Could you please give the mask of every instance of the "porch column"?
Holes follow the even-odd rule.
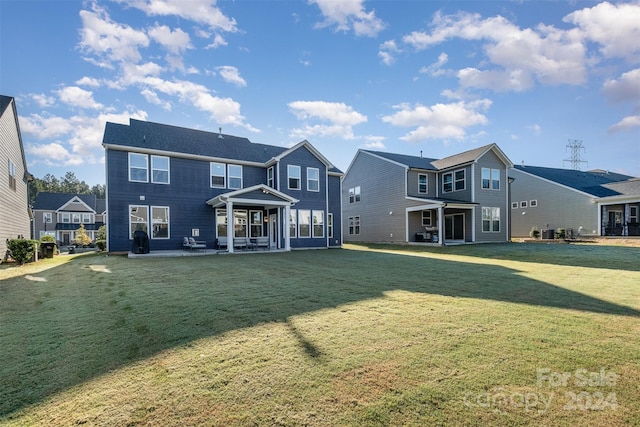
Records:
[[[290,206],[286,205],[284,209],[285,214],[284,212],[285,218],[283,222],[284,226],[284,230],[285,250],[288,251],[290,250]]]
[[[227,251],[232,254],[234,250],[234,244],[233,240],[234,236],[233,208],[233,202],[228,200],[226,203],[227,223]]]
[[[631,212],[630,205],[629,203],[625,203],[624,208],[623,229],[623,236],[628,236],[628,224],[630,221]]]
[[[439,243],[442,247],[444,244],[444,207],[439,207],[438,210],[438,235]]]
[[[605,205],[601,207],[601,216],[602,214],[601,222],[600,227],[601,225],[601,236],[606,236],[606,225],[608,221],[607,208],[606,204]]]

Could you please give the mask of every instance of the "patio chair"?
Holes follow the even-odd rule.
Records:
[[[206,241],[196,241],[193,237],[189,237],[188,240],[191,250],[200,250],[198,249],[206,250]]]

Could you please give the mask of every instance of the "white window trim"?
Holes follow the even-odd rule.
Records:
[[[312,210],[311,213],[311,237],[314,238],[324,238],[325,234],[325,227],[324,210]],[[318,213],[321,215],[320,217],[322,221],[319,225],[322,226],[322,234],[320,235],[316,235],[315,232],[315,228],[316,224],[314,223],[315,215],[313,215]]]
[[[314,192],[319,192],[320,190],[320,172],[318,168],[308,167],[307,168],[307,191]],[[317,175],[317,179],[312,179],[311,180],[309,171],[316,171]],[[316,182],[317,184],[317,189],[310,189],[310,182]]]
[[[225,164],[224,163],[216,162],[210,162],[210,177],[209,181],[210,188],[226,188],[227,182],[227,178],[226,176],[227,172],[227,168]],[[222,166],[223,174],[224,175],[220,175],[218,174],[214,175],[213,171],[213,167],[214,165],[218,166]],[[224,181],[222,185],[214,185],[213,182],[213,177],[222,177]]]
[[[529,207],[533,208],[538,206],[538,202],[537,199],[533,199],[535,200],[530,200],[529,203]]]
[[[301,167],[297,165],[287,165],[287,188],[291,190],[301,190]],[[298,188],[292,187],[290,186],[291,182],[291,179],[297,179],[298,184]],[[293,177],[291,172],[293,171],[291,170],[297,170],[297,177]]]
[[[421,194],[428,194],[428,175],[426,174],[418,174],[418,193]],[[421,185],[420,180],[421,176],[422,177],[426,178],[425,179],[424,187],[426,189],[423,191],[420,190]]]
[[[163,156],[151,155],[151,171],[150,176],[152,184],[153,183],[167,185],[171,184],[170,183],[170,158],[166,156]],[[166,171],[167,173],[167,181],[165,182],[159,181],[155,181],[154,178],[154,174],[153,172],[157,170],[158,171]],[[166,159],[167,161],[167,169],[157,168],[154,167],[154,159]]]
[[[511,208],[514,209],[518,209],[519,207],[519,203],[517,202],[512,202],[511,204]]]
[[[483,207],[482,210],[489,209],[490,214],[489,223],[489,230],[485,232],[483,225],[485,220],[484,218],[484,214],[482,214],[482,233],[500,233],[502,228],[502,223],[500,209],[499,207]],[[493,224],[497,219],[498,225],[498,230],[493,230]],[[494,213],[497,211],[498,215],[494,217]]]
[[[243,187],[243,169],[242,165],[231,164],[227,164],[227,188],[232,189],[242,189]],[[240,179],[240,185],[239,187],[231,186],[231,178],[236,179]],[[231,168],[239,168],[240,174],[239,176],[233,175],[232,177],[231,172]]]
[[[520,203],[520,207],[523,208],[523,209],[528,207],[528,202],[526,201],[521,201]]]
[[[453,178],[454,180],[454,176],[453,172],[447,172],[442,175],[442,193],[446,193],[453,192],[454,190],[454,183]],[[445,177],[446,177],[449,176],[451,177],[450,186],[451,184],[451,190],[446,191],[445,186],[446,182],[445,181]]]
[[[290,209],[290,238],[297,238],[298,234],[297,235],[298,230],[297,225],[298,221],[297,220],[297,210],[295,209]]]
[[[327,230],[328,238],[333,238],[333,213],[328,213],[327,216]]]
[[[360,216],[358,215],[356,216],[348,217],[348,234],[351,235],[360,235],[360,229],[361,225],[360,224]],[[352,231],[353,228],[353,233]]]
[[[162,240],[167,240],[171,238],[170,225],[170,206],[150,206],[148,213],[152,227],[154,223],[153,214],[153,209],[166,209],[167,217],[167,237],[153,237],[153,229],[148,232],[149,239]]]
[[[272,166],[267,169],[267,185],[272,188],[275,188],[274,185],[275,184],[274,179],[274,167]]]
[[[428,227],[432,226],[433,221],[432,220],[432,211],[430,210],[423,210],[422,213],[421,219],[423,228],[424,227]],[[425,219],[428,219],[428,223],[426,225],[425,223]],[[425,213],[428,213],[428,218],[425,217]]]
[[[128,152],[128,177],[130,182],[134,182],[147,183],[149,182],[149,157],[147,154]],[[131,160],[132,156],[140,156],[144,157],[146,163],[145,168],[146,175],[144,180],[139,180],[133,179],[131,174],[132,168]],[[143,169],[136,166],[135,169]]]
[[[466,169],[460,169],[453,171],[453,191],[462,191],[466,190]],[[464,186],[460,189],[456,189],[456,184],[460,181],[462,181],[463,185]],[[459,172],[463,172],[463,178],[461,179],[456,179],[456,174]]]
[[[309,209],[298,209],[298,237],[301,238],[311,238],[312,236],[312,211]],[[308,225],[309,229],[309,231],[308,235],[303,236],[301,232],[300,231],[301,225]],[[307,220],[306,224],[302,224],[302,219],[306,219]],[[303,213],[308,213],[308,217],[303,216]]]

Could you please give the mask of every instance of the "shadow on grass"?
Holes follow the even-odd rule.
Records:
[[[413,245],[401,245],[356,243],[353,245],[374,249],[395,249],[403,251],[459,255],[483,258],[568,266],[633,271],[640,271],[640,247],[609,246],[593,244],[532,243],[504,243],[473,245],[456,245],[440,247]]]
[[[464,263],[391,254],[349,250],[328,250],[239,256],[219,256],[169,259],[161,258],[130,260],[123,257],[84,257],[37,275],[45,281],[30,281],[20,278],[3,280],[0,286],[0,420],[30,405],[43,401],[52,395],[112,370],[172,348],[190,345],[193,341],[268,322],[285,322],[311,358],[322,356],[309,337],[302,336],[289,320],[291,316],[379,297],[388,291],[399,290],[460,298],[471,298],[623,316],[640,316],[639,310],[609,302],[524,277],[514,270],[499,266]]]

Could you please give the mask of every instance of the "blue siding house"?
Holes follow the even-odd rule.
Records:
[[[129,125],[107,123],[103,140],[105,151],[108,223],[108,252],[131,251],[134,233],[140,229],[148,234],[150,251],[182,249],[185,236],[206,242],[206,248],[231,251],[257,247],[280,250],[338,247],[342,245],[341,216],[341,172],[306,140],[290,148],[254,143],[246,138],[131,119]]]

